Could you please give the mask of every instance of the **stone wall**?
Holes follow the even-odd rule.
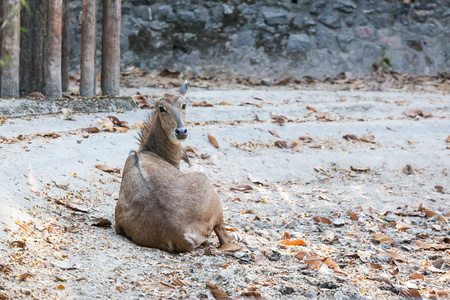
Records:
[[[236,72],[244,76],[275,78],[293,76],[299,79],[306,75],[318,78],[333,77],[342,72],[348,72],[348,77],[359,77],[371,74],[373,64],[381,61],[390,62],[393,70],[414,75],[423,74],[433,75],[440,71],[448,71],[450,67],[450,0],[254,0],[240,1],[236,0],[220,1],[187,0],[169,1],[146,0],[122,0],[122,24],[121,47],[123,68],[134,66],[150,72],[171,69],[207,76]],[[80,50],[79,36],[81,1],[71,3],[72,68],[77,70]],[[99,7],[99,32],[101,28],[101,7]]]

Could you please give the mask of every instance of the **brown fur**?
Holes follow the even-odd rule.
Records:
[[[129,156],[125,164],[118,202],[115,209],[116,227],[116,233],[128,236],[135,243],[144,246],[162,249],[171,252],[183,252],[190,251],[203,244],[207,244],[209,236],[214,230],[219,239],[220,244],[231,242],[232,238],[226,231],[223,222],[223,216],[220,198],[205,175],[201,172],[183,173],[178,169],[181,156],[181,143],[175,139],[172,133],[180,124],[185,125],[184,112],[182,108],[183,96],[165,95],[155,103],[155,111],[146,123],[140,134],[140,149]],[[162,106],[167,110],[161,113],[158,106]]]

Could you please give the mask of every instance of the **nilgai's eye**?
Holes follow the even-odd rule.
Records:
[[[160,113],[161,112],[166,112],[166,111],[165,107],[161,106],[159,106]]]
[[[186,104],[182,104],[182,109],[186,109]]]

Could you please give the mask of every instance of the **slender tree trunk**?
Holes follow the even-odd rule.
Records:
[[[48,35],[46,41],[46,54],[44,57],[44,80],[45,78],[44,93],[47,98],[60,98],[62,95],[61,68],[61,59],[62,37],[62,0],[48,0],[49,10],[48,8],[47,30]]]
[[[20,69],[20,91],[22,96],[25,96],[32,92],[44,92],[44,56],[48,54],[44,52],[47,46],[45,43],[47,34],[47,15],[49,8],[49,0],[33,0],[31,1],[27,1],[31,11],[31,15],[24,9],[22,9],[21,19],[22,27],[29,31],[21,34],[21,38]]]
[[[96,0],[83,0],[81,41],[81,59],[80,66],[81,70],[80,91],[81,96],[86,97],[93,97],[95,94],[95,60],[96,38],[96,10],[97,12]]]
[[[69,62],[70,64],[69,55],[69,47],[70,49],[69,40],[69,8],[70,0],[63,0],[62,25],[62,64],[61,69],[62,89],[63,93],[67,91],[69,87]]]
[[[3,34],[3,30],[1,28],[2,25],[4,20],[3,16],[3,12],[4,10],[2,6],[2,4],[0,1],[0,57],[1,55],[2,44]],[[1,80],[2,68],[0,65],[0,91],[1,89]]]
[[[103,12],[102,35],[102,64],[101,79],[102,95],[119,95],[120,91],[120,37],[121,15],[121,0],[103,0]]]
[[[2,0],[2,9],[4,17],[8,22],[3,30],[1,53],[1,58],[3,62],[1,77],[1,88],[0,95],[3,97],[19,97],[19,67],[20,55],[19,57],[20,49],[20,1],[14,0]]]

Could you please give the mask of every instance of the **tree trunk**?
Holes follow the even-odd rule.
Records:
[[[19,84],[20,36],[20,1],[14,0],[2,0],[2,8],[4,19],[8,22],[3,30],[1,54],[2,64],[1,83],[2,81],[0,93],[1,97],[19,97]]]
[[[120,91],[120,37],[121,15],[121,0],[103,0],[103,12],[102,35],[102,64],[101,79],[102,95],[119,95]]]
[[[31,11],[31,15],[24,9],[22,9],[21,18],[22,27],[28,31],[21,34],[21,42],[20,46],[21,50],[20,57],[20,92],[23,97],[33,92],[44,92],[44,68],[43,64],[44,58],[45,43],[47,34],[47,14],[49,6],[49,0],[34,0],[32,1],[27,1]]]
[[[44,58],[44,78],[45,82],[44,87],[44,93],[47,98],[60,98],[62,94],[61,67],[62,32],[62,0],[48,0],[48,11],[47,28],[46,51]]]
[[[81,39],[81,57],[80,66],[81,70],[80,91],[81,96],[86,97],[91,97],[95,96],[95,60],[96,38],[96,10],[97,12],[96,0],[83,0],[82,20]]]
[[[69,57],[69,50],[70,46],[69,41],[69,8],[70,0],[63,0],[62,23],[62,64],[61,69],[62,91],[65,92],[69,89],[69,66],[70,62]]]

